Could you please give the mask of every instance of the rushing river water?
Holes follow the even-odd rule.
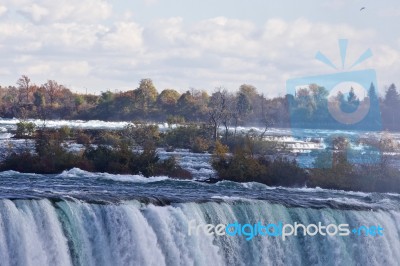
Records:
[[[115,175],[103,173],[90,173],[75,168],[57,175],[24,174],[10,171],[0,173],[0,265],[193,265],[400,265],[400,194],[348,192],[331,190],[304,188],[275,188],[256,183],[237,183],[225,181],[214,184],[210,184],[189,180],[184,181],[161,177],[146,178],[135,175]],[[204,234],[188,235],[189,222],[193,220],[198,224],[261,223],[290,223],[317,224],[321,222],[325,224],[349,224],[350,228],[362,226],[380,226],[385,230],[382,236],[349,235],[345,236],[292,236],[283,241],[280,237],[257,236],[248,241],[242,236],[211,236]],[[192,172],[197,180],[215,175],[209,164],[210,154],[194,154],[184,150],[178,150],[171,154],[178,157],[181,165]],[[159,153],[162,158],[172,155],[160,149]]]
[[[73,169],[58,175],[41,175],[4,172],[0,174],[0,265],[296,265],[397,265],[400,261],[400,194],[361,193],[302,188],[297,189],[273,188],[256,183],[239,184],[225,181],[215,184],[176,180],[160,177],[147,179],[140,176],[117,175],[88,173],[78,169]],[[352,227],[363,225],[381,225],[385,230],[383,236],[334,236],[330,237],[314,236],[302,236],[292,237],[284,241],[278,237],[258,236],[247,242],[243,237],[195,235],[188,236],[188,222],[195,219],[198,223],[225,224],[237,221],[241,223],[274,222],[282,221],[286,223],[347,223]]]

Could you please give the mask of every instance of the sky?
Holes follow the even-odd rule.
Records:
[[[40,85],[51,79],[55,80],[77,92],[99,93],[106,90],[121,91],[138,88],[139,80],[150,77],[159,91],[168,88],[183,92],[192,88],[213,91],[220,86],[234,92],[242,84],[252,84],[268,98],[286,94],[286,80],[299,77],[321,75],[354,70],[376,69],[379,90],[382,94],[391,83],[400,84],[400,2],[396,0],[377,1],[373,0],[301,0],[282,0],[278,1],[262,0],[128,0],[0,0],[0,86],[15,85],[20,75],[27,75],[35,84]],[[338,44],[338,39],[349,39],[345,68],[341,69],[341,60]],[[350,70],[349,66],[369,47],[374,56]],[[333,69],[314,58],[319,50],[340,68]]]

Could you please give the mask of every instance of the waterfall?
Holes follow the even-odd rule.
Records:
[[[178,203],[166,206],[147,205],[136,201],[128,201],[117,204],[95,204],[70,200],[51,201],[46,199],[40,200],[15,200],[1,199],[0,204],[0,265],[141,265],[378,265],[397,265],[400,261],[400,212],[396,210],[344,210],[328,208],[317,209],[294,207],[288,207],[259,200],[239,200],[213,201],[202,203]],[[278,237],[258,236],[249,241],[241,236],[211,236],[204,234],[188,235],[188,224],[191,220],[206,224],[231,223],[237,221],[243,223],[276,223],[280,221],[287,223],[299,222],[306,224],[322,222],[326,224],[333,223],[347,223],[351,225],[381,225],[385,231],[384,236],[302,236],[292,236],[284,241]]]

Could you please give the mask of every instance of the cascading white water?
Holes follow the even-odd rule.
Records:
[[[34,201],[20,201],[0,200],[0,265],[71,265],[71,260],[66,238],[63,231],[55,209],[48,200]]]
[[[0,265],[147,265],[397,265],[400,261],[400,212],[380,210],[356,210],[292,208],[257,200],[193,203],[179,203],[168,206],[145,205],[136,201],[131,201],[118,204],[93,204],[77,201],[17,200],[13,201],[4,199],[0,201]],[[282,221],[286,223],[301,222],[305,224],[322,222],[326,224],[333,223],[346,223],[354,225],[381,225],[385,231],[384,236],[373,237],[369,236],[334,236],[330,237],[314,236],[293,236],[284,241],[280,238],[258,236],[247,242],[244,237],[195,235],[188,236],[188,222],[194,219],[198,223],[225,224],[234,222],[251,223],[261,222],[265,223]]]

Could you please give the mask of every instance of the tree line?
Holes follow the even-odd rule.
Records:
[[[191,89],[183,93],[173,89],[165,89],[159,92],[151,79],[142,79],[136,89],[120,92],[105,91],[98,95],[75,93],[52,79],[41,85],[34,84],[29,77],[23,75],[14,86],[0,87],[0,116],[4,118],[15,118],[25,119],[29,118],[52,119],[96,119],[108,121],[129,121],[140,120],[175,123],[194,122],[209,123],[214,129],[214,139],[218,133],[216,129],[222,127],[226,129],[246,125],[289,127],[311,127],[332,128],[336,127],[337,123],[328,111],[329,101],[334,101],[345,112],[351,112],[364,102],[369,101],[371,108],[365,121],[372,125],[380,123],[381,129],[388,130],[400,130],[400,117],[395,115],[400,111],[400,96],[394,84],[390,85],[386,90],[384,96],[379,97],[373,83],[369,88],[368,93],[364,98],[358,97],[351,87],[349,93],[341,92],[329,99],[329,91],[321,85],[313,84],[297,90],[295,95],[287,94],[282,97],[269,98],[250,84],[242,84],[235,93],[222,88],[217,88],[210,94],[203,90]]]

